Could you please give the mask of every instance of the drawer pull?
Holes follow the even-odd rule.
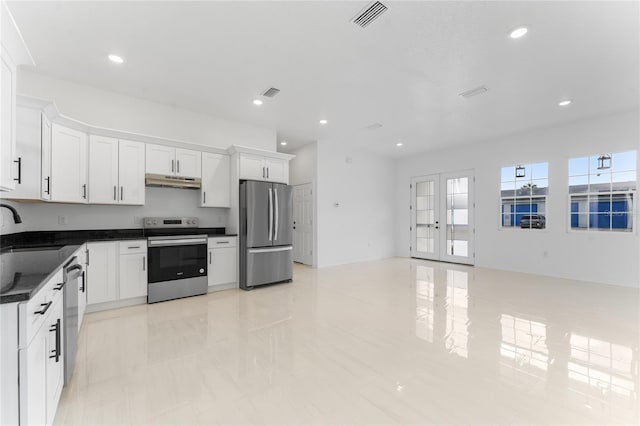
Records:
[[[216,244],[227,244],[230,242],[228,241],[220,241],[216,242]]]
[[[59,283],[58,286],[53,288],[54,290],[59,291],[63,289],[65,284],[65,282],[61,282],[63,283]]]
[[[128,249],[138,249],[141,247],[139,246],[128,246]]]
[[[49,302],[45,304],[43,304],[40,305],[45,307],[42,310],[34,312],[36,313],[34,314],[39,314],[44,315],[50,307],[52,305],[52,301]]]

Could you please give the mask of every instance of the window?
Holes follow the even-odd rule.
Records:
[[[575,158],[569,160],[570,228],[576,230],[610,231],[632,232],[633,228],[633,205],[635,193],[637,186],[636,163],[636,150],[618,153],[593,155],[595,156]]]
[[[503,167],[501,174],[501,227],[506,228],[535,229],[546,229],[546,206],[548,191],[548,162],[540,163]]]

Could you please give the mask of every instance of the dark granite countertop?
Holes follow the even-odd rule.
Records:
[[[85,242],[129,240],[134,239],[145,239],[150,236],[185,235],[196,235],[205,234],[209,236],[237,236],[237,234],[227,234],[224,227],[217,228],[182,228],[160,229],[115,229],[60,231],[36,231],[11,234],[0,236],[0,257],[2,264],[0,287],[0,304],[19,302],[28,300],[62,267],[76,250]]]
[[[80,248],[81,244],[74,245],[55,246],[33,249],[11,249],[3,250],[0,256],[0,260],[2,265],[0,283],[0,304],[20,302],[28,300],[40,290],[49,280],[55,274],[69,261],[74,253]]]

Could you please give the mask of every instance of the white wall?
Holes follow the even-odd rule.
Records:
[[[395,169],[393,160],[362,152],[350,146],[347,142],[338,140],[322,140],[317,142],[317,252],[318,256],[317,263],[318,267],[390,257],[394,255],[394,209]]]
[[[146,187],[146,202],[144,206],[92,205],[67,204],[2,201],[15,207],[24,222],[14,226],[10,211],[3,208],[0,212],[2,219],[1,234],[6,234],[25,231],[48,230],[68,230],[113,229],[120,228],[124,229],[141,228],[142,224],[138,218],[149,216],[191,216],[200,218],[200,227],[224,227],[227,222],[228,209],[216,208],[198,208],[200,190]],[[68,225],[59,225],[58,216],[66,216],[68,220]]]
[[[290,185],[297,185],[315,182],[317,175],[317,143],[315,142],[305,145],[291,153],[296,156],[290,163]]]
[[[27,71],[21,70],[18,76],[18,94],[34,97],[55,102],[61,114],[90,125],[209,146],[225,148],[233,144],[274,151],[276,150],[276,129],[256,126],[177,108],[74,83]]]
[[[465,169],[475,169],[476,219],[476,265],[485,267],[627,286],[640,287],[640,252],[638,202],[636,198],[634,222],[636,227],[635,233],[616,233],[568,231],[568,158],[640,148],[639,113],[635,110],[611,116],[596,118],[503,137],[492,141],[478,142],[454,149],[431,153],[398,161],[395,181],[396,253],[401,256],[409,256],[409,217],[407,210],[410,203],[408,187],[411,177]],[[547,229],[532,231],[513,229],[499,230],[499,195],[501,167],[516,164],[549,161],[549,173],[550,183],[547,214]]]

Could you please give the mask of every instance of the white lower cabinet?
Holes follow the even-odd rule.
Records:
[[[87,278],[87,304],[89,305],[115,301],[117,298],[117,244],[119,243],[115,242],[93,242],[87,243],[88,255],[86,278]]]
[[[135,240],[133,241],[121,241],[119,244],[119,299],[126,299],[136,297],[142,297],[147,295],[147,240]]]
[[[208,239],[208,284],[210,287],[224,284],[237,283],[237,250],[236,237],[213,237]]]
[[[21,329],[27,331],[26,336],[31,336],[18,351],[19,369],[19,410],[20,424],[29,425],[52,425],[55,417],[64,382],[64,324],[63,295],[61,291],[52,290],[53,286],[59,284],[60,275],[56,275],[53,279],[40,290],[44,299],[40,300],[38,306],[37,315],[43,319],[36,322],[31,321],[28,316],[32,303],[24,303],[24,307],[19,309],[19,318],[25,318],[21,323]],[[28,330],[32,327],[38,327],[34,333],[29,335]]]

